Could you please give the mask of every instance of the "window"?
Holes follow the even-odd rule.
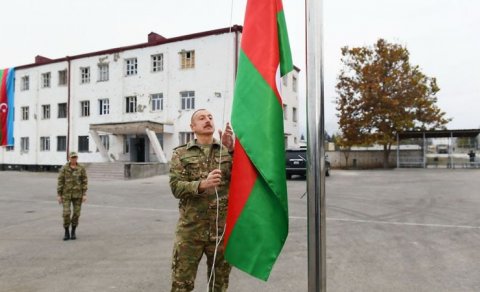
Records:
[[[41,74],[42,80],[42,88],[49,88],[51,85],[50,80],[51,82],[51,74],[52,73],[49,72]]]
[[[137,97],[135,96],[129,96],[131,97],[126,97],[126,113],[135,113],[137,110]]]
[[[78,151],[81,152],[88,152],[89,150],[89,136],[79,136],[78,139]]]
[[[180,132],[179,135],[179,141],[180,145],[181,145],[185,144],[194,139],[194,133],[192,132]]]
[[[126,76],[136,75],[137,73],[137,58],[131,58],[125,60],[126,70]]]
[[[66,118],[67,116],[67,103],[59,103],[58,106],[58,118]]]
[[[185,92],[180,92],[181,98],[181,109],[183,110],[190,109],[194,109],[195,107],[195,92],[193,91],[183,91]]]
[[[282,77],[282,82],[284,86],[288,86],[288,75],[286,75]]]
[[[109,113],[109,99],[99,99],[99,114],[102,115],[108,115]]]
[[[292,118],[293,122],[297,122],[297,109],[296,107],[292,107]]]
[[[292,90],[295,92],[297,92],[297,79],[296,77],[292,77]]]
[[[283,114],[284,120],[287,120],[287,105],[283,104]]]
[[[29,137],[21,137],[21,152],[28,152],[29,150]]]
[[[50,119],[50,105],[42,105],[42,119]]]
[[[106,150],[109,150],[109,136],[107,135],[100,135],[101,140],[102,144]]]
[[[81,78],[81,84],[85,84],[90,82],[90,67],[82,67],[80,68]]]
[[[66,136],[57,136],[57,151],[60,152],[65,152],[66,150]]]
[[[156,54],[158,55],[153,55],[151,56],[151,60],[152,72],[158,72],[163,71],[163,54]]]
[[[151,105],[152,111],[158,111],[163,110],[163,93],[160,93],[156,94],[152,94],[151,97]]]
[[[40,151],[50,151],[50,137],[40,137]]]
[[[21,107],[22,115],[22,120],[29,120],[29,107],[27,106],[25,107]]]
[[[109,79],[109,64],[98,64],[98,69],[99,75],[98,73],[99,79],[98,81],[108,81]]]
[[[61,86],[66,85],[67,83],[67,70],[65,69],[66,70],[58,71],[58,85]]]
[[[194,50],[188,51],[183,50],[180,52],[181,60],[181,69],[195,68],[195,51],[192,51]]]
[[[90,116],[90,102],[88,101],[81,101],[80,104],[80,116],[82,117],[86,117]]]
[[[29,90],[29,77],[28,75],[26,76],[21,77],[21,90],[24,91]]]

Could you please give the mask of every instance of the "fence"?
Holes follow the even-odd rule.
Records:
[[[347,169],[351,168],[358,169],[366,169],[383,168],[384,153],[380,150],[357,150],[353,151],[328,151],[326,152],[332,168],[336,168]],[[423,163],[422,159],[422,165],[420,165],[419,157],[421,158],[422,154],[421,150],[401,150],[400,156],[413,166],[418,167],[422,167]],[[392,150],[389,156],[388,165],[391,169],[397,167],[397,155],[395,150]],[[346,158],[348,155],[348,161]]]

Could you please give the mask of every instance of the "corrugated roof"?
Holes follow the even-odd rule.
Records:
[[[402,132],[398,134],[399,139],[418,138],[437,138],[460,137],[477,137],[480,133],[480,129],[464,129],[450,130],[446,129],[444,130],[437,130],[415,131],[408,131]]]
[[[101,55],[111,54],[129,50],[148,47],[155,46],[163,44],[187,40],[208,36],[233,32],[242,32],[243,26],[235,25],[230,27],[207,31],[186,35],[170,38],[166,38],[162,39],[158,38],[158,41],[149,42],[133,45],[114,48],[88,53],[71,56],[67,56],[62,58],[54,59],[49,59],[43,56],[43,61],[39,63],[34,63],[18,66],[14,68],[18,69],[24,69],[53,63],[62,62],[69,60],[77,59]]]
[[[48,64],[89,57],[101,55],[112,54],[129,50],[148,47],[169,43],[193,39],[208,36],[228,33],[233,32],[243,32],[243,26],[239,25],[233,25],[232,27],[228,27],[224,28],[201,32],[170,38],[166,38],[153,32],[149,33],[149,38],[149,42],[133,45],[114,48],[82,54],[70,56],[54,59],[50,59],[47,57],[41,56],[37,56],[36,59],[39,58],[39,62],[18,66],[15,67],[16,70],[29,68],[43,65]],[[294,69],[298,72],[301,72],[300,68],[294,65]],[[152,34],[159,37],[150,38]]]

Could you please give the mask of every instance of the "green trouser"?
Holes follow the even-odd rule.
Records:
[[[177,238],[174,246],[172,266],[172,292],[181,292],[192,291],[194,288],[194,283],[196,276],[199,263],[204,253],[207,257],[207,261],[208,271],[207,275],[210,280],[210,277],[215,250],[215,240],[203,241],[189,239],[185,238]],[[217,249],[217,253],[215,259],[215,264],[214,275],[211,276],[209,291],[222,292],[227,291],[231,267],[224,259],[224,247],[222,240]]]
[[[63,197],[63,226],[67,229],[70,225],[74,226],[78,226],[80,214],[81,212],[82,198],[69,198]],[[71,216],[71,206],[73,206],[73,216]]]

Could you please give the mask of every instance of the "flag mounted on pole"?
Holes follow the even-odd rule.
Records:
[[[245,16],[234,96],[231,121],[236,137],[230,188],[225,239],[225,257],[230,264],[258,278],[266,281],[287,237],[288,231],[288,210],[285,165],[285,152],[283,118],[283,104],[279,89],[281,77],[293,69],[292,61],[282,2],[278,0],[248,0]]]
[[[0,146],[13,145],[13,120],[14,114],[13,110],[14,104],[14,68],[0,70],[0,134]]]

